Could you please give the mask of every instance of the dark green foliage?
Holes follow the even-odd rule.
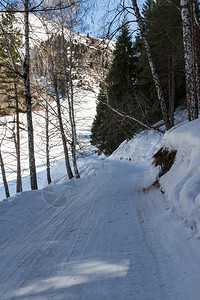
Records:
[[[103,87],[101,87],[98,97],[98,102],[96,110],[96,115],[92,126],[91,141],[92,145],[93,145],[97,146],[99,150],[103,152],[107,147],[107,142],[106,138],[107,134],[107,125],[104,125],[107,123],[109,116],[109,111],[106,105],[107,101],[107,98]]]
[[[157,95],[143,41],[138,34],[132,47],[131,37],[128,26],[123,26],[117,41],[112,64],[108,72],[105,82],[104,92],[110,106],[126,115],[132,116],[146,124],[153,124],[162,119],[160,104]],[[153,58],[162,87],[167,105],[170,119],[170,126],[173,126],[175,108],[184,103],[186,97],[185,82],[183,41],[182,40],[182,23],[179,10],[166,0],[152,1],[154,0],[147,0],[143,7],[143,19]],[[107,154],[111,154],[123,140],[128,139],[136,132],[142,128],[128,118],[123,118],[108,108],[101,109],[102,115],[104,112],[104,117],[99,117],[99,103],[97,109],[97,114],[92,129],[92,143]],[[102,134],[102,139],[95,141],[95,134]],[[175,4],[179,7],[179,1],[175,0]]]
[[[10,57],[8,52],[4,37],[2,34],[0,37],[0,92],[1,96],[0,109],[0,115],[4,115],[6,114],[13,113],[16,109],[15,103],[16,99],[15,100],[16,94],[16,88],[18,89],[17,93],[20,98],[24,98],[24,94],[22,88],[22,81],[16,74],[13,70],[12,65],[10,61]],[[4,29],[12,56],[20,71],[20,64],[18,51],[20,52],[23,45],[22,40],[22,36],[19,30],[14,27],[15,15],[13,12],[13,7],[8,7],[8,13],[2,15],[2,25]]]
[[[130,34],[127,26],[123,26],[116,43],[116,47],[113,54],[114,58],[111,66],[108,72],[104,86],[104,88],[102,87],[98,98],[97,113],[92,128],[91,142],[106,154],[111,154],[119,145],[123,140],[131,138],[134,132],[135,123],[128,118],[125,118],[112,111],[106,104],[108,103],[113,108],[126,115],[132,115],[133,111],[137,109],[137,102],[135,98],[136,82],[136,59],[134,55]]]
[[[180,12],[166,0],[156,1],[149,0],[144,3],[143,11],[144,21],[146,26],[148,39],[150,44],[152,53],[159,77],[160,78],[165,98],[168,104],[169,110],[169,114],[171,114],[173,109],[184,102],[186,92],[185,87],[184,61],[182,35],[182,28]],[[138,76],[138,84],[141,92],[153,109],[148,114],[148,120],[150,123],[159,120],[161,116],[160,110],[160,106],[151,74],[148,61],[142,40],[139,35],[136,39],[135,47],[138,54],[138,67],[140,70]],[[175,0],[175,4],[179,7],[179,2]]]

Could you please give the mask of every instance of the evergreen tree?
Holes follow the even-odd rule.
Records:
[[[6,46],[4,37],[1,34],[0,39],[0,90],[2,95],[1,100],[1,104],[2,108],[1,109],[0,114],[6,114],[13,113],[16,109],[15,100],[16,90],[16,85],[18,87],[22,86],[22,81],[16,74],[12,68],[12,63],[11,65],[9,54]],[[18,53],[23,46],[22,40],[22,36],[19,30],[14,27],[15,16],[13,12],[13,8],[8,6],[8,13],[2,15],[1,23],[3,27],[5,32],[9,38],[7,40],[11,52],[14,60],[19,68],[20,63]]]
[[[16,150],[17,170],[17,179],[16,192],[22,191],[21,169],[20,154],[20,129],[19,112],[22,112],[23,105],[24,99],[24,94],[22,86],[22,80],[17,76],[12,67],[6,45],[5,44],[5,40],[3,36],[0,36],[0,89],[2,97],[1,96],[0,111],[0,115],[15,113],[16,119],[14,116],[13,138],[15,145]],[[7,38],[7,42],[9,46],[10,50],[18,68],[20,68],[20,62],[18,52],[23,46],[21,34],[19,30],[14,28],[14,24],[15,18],[12,7],[8,7],[8,13],[2,16],[1,23],[3,27],[5,32],[9,38]],[[16,131],[15,128],[15,124],[16,126]]]
[[[93,122],[91,133],[91,144],[97,146],[97,147],[100,151],[101,152],[105,151],[106,148],[107,150],[106,144],[107,124],[107,123],[109,116],[110,111],[106,105],[107,100],[106,93],[105,93],[103,85],[101,85],[100,90],[98,97],[98,103],[96,109],[96,115]]]
[[[136,127],[134,122],[127,118],[123,118],[119,115],[111,110],[106,104],[123,113],[123,114],[130,115],[137,111],[138,104],[135,97],[136,87],[136,58],[134,55],[130,32],[128,26],[124,25],[121,30],[117,40],[115,49],[113,53],[113,61],[109,69],[106,79],[104,90],[102,87],[98,98],[99,102],[97,106],[97,113],[92,128],[91,143],[95,145],[102,151],[107,154],[111,154],[119,145],[123,140],[131,138]]]
[[[183,47],[182,36],[181,19],[180,12],[172,5],[168,1],[164,0],[153,2],[151,0],[147,0],[144,5],[143,10],[144,21],[153,57],[156,64],[156,68],[161,82],[162,87],[169,111],[170,121],[170,126],[173,126],[174,113],[174,109],[184,101],[186,92],[185,89],[184,66]],[[149,123],[157,121],[162,117],[158,99],[151,74],[149,65],[145,49],[140,37],[139,35],[136,39],[135,47],[138,54],[138,66],[139,70],[138,79],[138,84],[141,92],[148,101],[152,108],[150,113],[148,115],[148,119]],[[176,0],[175,3],[178,7],[178,1]]]

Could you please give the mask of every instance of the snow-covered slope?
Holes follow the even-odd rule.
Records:
[[[112,159],[124,159],[142,163],[147,164],[152,158],[152,157],[159,149],[163,136],[162,134],[153,130],[146,130],[138,134],[137,134],[129,141],[125,141],[119,146],[117,150],[114,151],[110,157]]]
[[[163,139],[162,145],[170,150],[177,150],[175,162],[169,172],[168,172],[161,178],[160,182],[170,203],[179,215],[189,226],[198,231],[198,235],[200,235],[200,157],[199,153],[200,145],[200,118],[189,123],[186,123],[171,130],[166,133]]]
[[[197,233],[196,237],[200,236],[200,158],[199,154],[200,144],[200,119],[188,123],[186,120],[186,111],[179,109],[176,115],[176,123],[177,125],[163,135],[157,132],[151,130],[147,130],[137,135],[130,141],[124,141],[119,147],[111,156],[112,159],[124,159],[147,164],[150,169],[149,184],[153,183],[159,171],[159,167],[155,168],[151,166],[152,162],[152,156],[162,147],[172,150],[177,150],[175,162],[170,171],[160,178],[160,183],[163,191],[164,191],[172,209],[176,211],[177,215],[184,220],[186,224],[194,230],[194,233]]]
[[[41,43],[41,41],[44,41],[48,39],[48,32],[52,33],[53,34],[62,32],[60,27],[55,21],[51,21],[44,18],[31,13],[29,14],[30,32],[30,45],[32,48],[36,45]],[[75,43],[85,44],[87,46],[90,39],[90,37],[86,35],[73,32],[74,39]],[[15,15],[16,21],[16,25],[14,25],[22,31],[20,32],[24,32],[24,15],[21,13],[16,13]],[[113,51],[115,43],[115,42],[110,40],[108,41],[107,39],[107,42],[112,49]],[[66,28],[64,29],[65,33],[65,38],[69,37],[69,30]],[[98,40],[101,44],[103,41],[103,39],[99,38],[94,38],[92,39]]]
[[[73,71],[76,75],[74,81],[74,95],[76,120],[79,140],[82,148],[84,143],[88,144],[91,125],[95,114],[96,103],[96,99],[99,83],[103,72],[107,72],[102,67],[102,55],[106,55],[106,61],[111,59],[114,42],[109,40],[95,38],[73,32],[72,31],[74,48],[74,63]],[[33,14],[29,14],[30,28],[30,39],[32,66],[32,75],[31,79],[34,87],[36,83],[36,89],[41,83],[36,70],[36,54],[42,51],[40,48],[41,43],[47,40],[52,33],[57,34],[61,32],[60,26],[55,21],[48,21]],[[14,116],[9,116],[4,118],[0,118],[0,125],[6,122],[9,129],[5,129],[4,126],[0,126],[0,141],[2,153],[5,165],[7,178],[12,196],[16,190],[16,163],[15,146],[13,140],[13,122]],[[33,118],[35,145],[36,163],[39,189],[47,185],[45,173],[45,115],[44,111],[37,111],[33,113]],[[61,177],[65,176],[66,173],[63,161],[62,143],[60,139],[60,135],[57,129],[57,118],[55,113],[56,109],[55,103],[50,103],[51,108],[49,108],[50,118],[50,136],[50,152],[52,168],[52,179],[57,180]],[[21,127],[25,130],[21,130],[21,164],[23,180],[23,190],[30,190],[29,178],[27,137],[26,114],[20,114]],[[66,132],[68,132],[68,109],[64,98],[62,101],[64,124]],[[16,13],[16,25],[23,34],[24,28],[24,18],[22,13]],[[0,171],[0,200],[5,198],[4,190]],[[66,40],[69,40],[69,31],[65,26],[64,31]],[[37,104],[40,97],[37,93]],[[37,82],[34,81],[37,77]]]
[[[77,75],[76,84],[77,85],[84,88],[90,90],[90,91],[94,89],[95,85],[99,85],[99,83],[105,75],[107,71],[106,64],[110,63],[115,44],[115,41],[110,40],[101,38],[92,37],[88,35],[80,34],[70,30],[66,27],[64,27],[64,35],[67,42],[71,37],[73,41],[73,73]],[[37,62],[38,56],[40,57],[44,49],[44,42],[51,38],[56,36],[61,35],[61,26],[54,21],[46,19],[40,16],[29,13],[30,35],[30,40],[29,38],[31,52],[32,66],[33,77],[35,77],[37,66]],[[23,34],[24,32],[24,17],[22,13],[16,13],[15,17],[16,17],[15,25]],[[43,45],[41,48],[41,43],[43,43]],[[24,39],[24,33],[22,38]]]
[[[89,144],[89,137],[91,125],[96,111],[96,93],[79,89],[75,95],[75,109],[77,133],[81,148],[81,156],[92,154],[92,147],[85,149]],[[7,123],[7,127],[0,126],[0,133],[1,149],[6,171],[7,180],[9,184],[10,194],[14,195],[16,191],[16,162],[15,147],[12,135],[13,122],[14,116],[0,117],[0,124]],[[51,104],[51,108],[49,112],[51,121],[49,125],[50,135],[51,133],[50,146],[51,174],[53,182],[59,181],[66,176],[66,170],[63,155],[62,141],[61,140],[60,135],[57,129],[57,119],[54,112],[56,105],[53,101]],[[46,174],[45,139],[45,112],[41,110],[33,112],[34,137],[35,147],[36,164],[38,183],[39,188],[44,188],[47,184]],[[20,131],[21,147],[21,164],[23,181],[22,186],[24,191],[30,190],[29,167],[28,155],[26,123],[26,114],[21,113],[20,118],[21,128],[25,129]],[[62,108],[65,127],[68,119],[68,113],[66,105],[66,100],[62,104]],[[0,201],[4,199],[5,197],[3,182],[0,171]],[[82,171],[84,167],[84,159],[79,159],[79,165]]]

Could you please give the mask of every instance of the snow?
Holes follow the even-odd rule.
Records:
[[[198,237],[200,233],[200,208],[199,204],[200,194],[200,160],[199,156],[200,138],[199,125],[200,127],[200,120],[198,119],[189,123],[185,123],[172,129],[166,133],[163,139],[162,145],[170,150],[177,150],[175,162],[170,171],[163,176],[160,181],[165,193],[173,208],[177,213],[185,222],[189,226],[195,229]]]
[[[95,114],[96,104],[96,93],[83,90],[80,90],[75,93],[75,108],[77,131],[78,137],[80,142],[86,155],[93,155],[93,147],[86,148],[85,151],[84,148],[88,146],[89,142],[88,138],[93,118]],[[36,164],[38,183],[39,189],[47,186],[46,172],[45,161],[46,163],[45,152],[45,118],[44,120],[45,112],[43,111],[35,111],[33,114],[33,119],[35,148]],[[51,163],[52,167],[51,172],[53,182],[56,182],[64,177],[66,180],[66,170],[62,150],[62,142],[59,134],[57,131],[57,119],[53,114],[53,113],[56,108],[56,103],[52,102],[50,111],[51,115],[50,129],[53,133],[51,133],[50,149]],[[14,146],[13,139],[8,139],[12,132],[9,130],[5,131],[4,127],[0,126],[0,135],[1,139],[6,134],[7,138],[5,138],[1,144],[2,153],[6,170],[7,179],[9,183],[9,187],[11,195],[14,195],[16,191],[16,171],[16,161],[15,154],[13,153]],[[20,113],[20,122],[25,130],[21,130],[20,136],[21,142],[21,163],[23,180],[22,185],[24,191],[30,190],[29,170],[27,138],[26,123],[27,125],[26,114]],[[0,125],[6,121],[10,128],[13,126],[13,116],[9,116],[0,118]],[[4,188],[1,173],[0,176],[0,201],[5,198]],[[68,112],[66,106],[66,101],[62,102],[63,116],[68,116]],[[79,159],[79,167],[84,169],[84,159]],[[68,120],[64,119],[65,126]]]
[[[152,161],[152,157],[161,147],[177,151],[175,162],[169,172],[160,178],[161,188],[169,202],[170,207],[184,222],[187,226],[193,229],[193,233],[196,238],[200,237],[200,161],[199,153],[200,145],[200,118],[191,122],[186,122],[186,113],[183,109],[179,108],[176,113],[175,126],[163,135],[153,130],[147,130],[135,136],[129,141],[124,141],[119,147],[111,156],[112,159],[124,159],[133,161],[137,163],[142,163],[148,165],[150,174],[147,187],[153,183],[158,175],[160,168],[156,168],[151,165]]]
[[[10,138],[12,130],[6,130],[0,125],[1,145],[11,197],[6,201],[1,176],[0,184],[0,300],[20,299],[59,300],[63,299],[76,300],[120,300],[187,299],[194,300],[199,299],[200,287],[200,238],[200,160],[199,156],[200,140],[200,119],[187,123],[186,112],[180,107],[175,114],[175,127],[163,134],[153,130],[145,130],[128,141],[124,141],[109,158],[95,155],[95,148],[89,145],[89,134],[95,111],[96,92],[79,90],[75,95],[75,109],[78,135],[83,147],[78,155],[78,162],[81,178],[68,180],[62,153],[62,144],[56,129],[56,119],[52,112],[56,105],[52,102],[51,130],[57,138],[51,141],[51,173],[53,181],[51,185],[47,185],[45,166],[44,111],[33,112],[33,116],[38,184],[40,189],[36,191],[30,191],[27,151],[27,130],[21,130],[21,142],[23,186],[23,192],[15,194],[16,180],[16,165],[13,142]],[[161,189],[150,187],[158,176],[159,168],[152,167],[152,157],[161,147],[177,151],[175,162],[169,171],[160,178]],[[41,21],[35,15],[29,14],[32,26],[31,35],[31,47],[48,38]],[[75,34],[74,40],[87,45],[87,36]],[[0,118],[0,123],[7,122],[12,127],[13,116]],[[21,125],[26,129],[26,115],[20,114]],[[58,30],[54,22],[48,22],[49,31]],[[62,105],[64,117],[68,113],[63,99]],[[18,20],[23,16],[18,13]],[[64,121],[67,128],[67,117]]]
[[[158,190],[153,190],[146,194],[142,190],[149,172],[148,168],[137,166],[131,161],[99,160],[95,165],[93,175],[81,178],[75,189],[73,180],[58,187],[55,192],[51,186],[39,191],[24,192],[0,204],[1,263],[0,281],[1,299],[8,299],[95,299],[122,299],[198,299],[200,287],[199,280],[199,240],[191,239],[192,231],[186,228],[168,208],[168,203]],[[62,193],[65,185],[71,188],[73,195],[71,202],[70,194]],[[59,202],[49,203],[50,198]],[[46,196],[48,201],[43,200]]]
[[[198,129],[200,125],[198,119],[189,123],[185,121],[185,113],[181,109],[176,116],[176,126],[165,134],[150,130],[146,130],[136,135],[129,141],[124,141],[114,153],[108,158],[94,154],[92,146],[85,148],[86,157],[78,157],[81,179],[68,180],[65,174],[62,158],[55,162],[52,171],[54,181],[50,186],[45,183],[43,166],[39,166],[40,190],[34,191],[25,191],[0,202],[0,298],[4,300],[17,299],[48,299],[91,300],[95,299],[99,300],[116,299],[120,300],[171,299],[198,299],[200,290],[199,278],[200,274],[199,229],[200,211],[199,158],[200,134]],[[149,188],[158,174],[158,169],[152,167],[152,155],[162,147],[177,151],[175,162],[170,171],[160,178],[160,182],[164,195],[159,189]],[[79,133],[87,144],[87,138],[95,109],[95,99],[91,92],[80,105],[85,113],[83,120],[79,109],[79,123],[78,127]],[[34,115],[35,124],[40,123],[41,112]],[[43,160],[37,159],[37,165],[41,164]],[[39,132],[40,128],[35,125],[35,129]],[[36,137],[39,143],[40,133]]]
[[[117,150],[113,152],[110,158],[115,159],[122,159],[131,160],[137,162],[145,163],[145,164],[152,159],[152,157],[159,149],[162,138],[162,134],[153,130],[146,130],[139,134],[137,134],[129,141],[125,141],[119,146]]]
[[[39,45],[42,41],[46,41],[49,37],[47,36],[53,33],[61,33],[61,29],[56,22],[44,19],[43,17],[37,16],[34,14],[30,13],[29,15],[30,31],[30,48],[34,48],[35,45]],[[81,34],[74,32],[73,33],[74,42],[77,43],[84,44],[82,45],[88,46],[88,42],[90,42],[90,38],[87,37],[87,35]],[[24,22],[23,17],[24,19],[23,13],[16,13],[15,15],[16,21],[15,20],[16,23],[15,25],[23,34],[24,30]],[[108,45],[112,52],[113,51],[115,47],[115,41],[107,39],[101,38],[99,38],[91,37],[95,40],[97,40],[99,44],[106,44],[104,45],[108,47]],[[64,31],[65,37],[68,41],[70,34],[69,30],[65,26]]]

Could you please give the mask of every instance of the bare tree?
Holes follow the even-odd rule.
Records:
[[[30,177],[31,185],[31,189],[37,189],[37,180],[35,163],[34,142],[33,126],[32,119],[32,106],[31,99],[30,78],[30,58],[29,37],[29,17],[30,5],[29,0],[25,0],[24,3],[24,11],[25,41],[25,54],[23,70],[23,76],[25,89],[26,107],[27,118],[28,134],[29,155]]]
[[[16,149],[17,167],[17,178],[16,191],[17,193],[22,191],[22,184],[21,171],[21,167],[20,150],[20,128],[19,111],[19,103],[17,87],[17,83],[15,81],[14,84],[15,93],[16,111],[16,134],[15,143]]]
[[[3,180],[4,186],[6,197],[7,198],[11,197],[10,196],[8,185],[7,181],[6,176],[5,168],[2,155],[1,151],[1,147],[0,149],[0,163],[2,176]]]
[[[49,185],[52,181],[51,179],[50,166],[50,161],[49,144],[49,105],[47,100],[46,105],[45,112],[46,134],[46,163],[47,179]]]
[[[185,61],[186,85],[187,100],[188,110],[188,117],[189,121],[196,119],[198,116],[198,112],[196,102],[197,104],[196,95],[195,77],[194,70],[194,56],[192,42],[191,24],[191,20],[189,11],[188,2],[187,0],[180,0],[180,5],[182,22],[183,34],[184,53]]]
[[[155,65],[151,51],[151,50],[147,36],[145,27],[138,7],[137,2],[136,0],[132,0],[132,4],[135,15],[140,31],[144,44],[149,62],[150,67],[153,79],[156,89],[158,98],[160,102],[161,109],[164,122],[167,130],[171,127],[169,119],[168,111],[167,107],[162,88],[161,84]]]
[[[66,54],[67,52],[64,31],[64,18],[62,10],[61,13],[61,22],[62,44],[62,53],[64,72],[65,77],[66,91],[68,103],[69,114],[69,118],[71,127],[71,131],[72,139],[71,144],[72,158],[74,170],[76,178],[80,178],[80,177],[77,165],[76,156],[76,149],[77,141],[76,130],[76,126],[74,110],[74,97],[73,80],[73,76],[72,71],[73,67],[73,35],[72,31],[73,25],[73,8],[71,8],[69,13],[68,16],[69,19],[67,23],[69,24],[68,28],[69,32],[69,46],[70,50],[69,69],[69,78],[68,80],[67,67],[67,63]]]
[[[55,70],[55,64],[54,62],[52,48],[50,44],[50,60],[51,70],[51,74],[53,81],[53,85],[57,107],[57,116],[58,118],[60,131],[63,145],[65,159],[65,163],[69,179],[73,178],[73,175],[70,164],[69,157],[66,135],[64,129],[62,117],[60,100],[58,88],[58,83],[57,76]]]
[[[1,123],[1,128],[3,128],[4,132],[2,132],[1,140],[0,145],[0,165],[1,171],[4,187],[6,198],[9,198],[10,196],[10,194],[7,180],[6,175],[5,167],[4,163],[1,149],[3,141],[6,135],[7,131],[7,127],[6,125],[8,124]]]
[[[196,0],[191,0],[189,4],[190,5],[191,25],[192,41],[193,57],[194,73],[196,88],[196,106],[198,110],[198,106],[200,103],[200,65],[199,61],[200,53],[200,41],[199,32],[200,28],[197,16],[197,9],[198,5]]]

